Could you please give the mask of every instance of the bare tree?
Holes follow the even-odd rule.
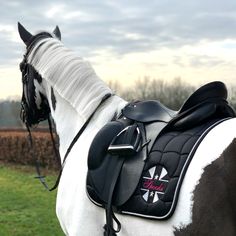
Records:
[[[118,81],[114,80],[116,81],[109,80],[111,81],[108,81],[108,85],[110,89],[111,88],[115,93],[119,93],[122,89],[121,90],[121,85]]]
[[[149,99],[154,100],[158,100],[169,107],[173,109],[179,109],[183,103],[187,98],[194,90],[194,87],[182,81],[179,77],[174,79],[171,83],[167,83],[163,80],[162,79],[158,79],[147,77],[142,78],[144,79],[140,79],[135,82],[135,86],[132,88],[128,88],[123,91],[121,95],[126,99],[130,101],[131,100],[145,100]]]

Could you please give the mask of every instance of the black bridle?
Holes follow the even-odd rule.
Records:
[[[31,132],[31,127],[45,120],[48,120],[49,129],[53,145],[54,153],[55,151],[57,161],[61,166],[61,168],[56,181],[53,187],[49,188],[45,180],[45,176],[41,175],[40,168],[40,164],[38,159],[34,153],[33,153],[36,165],[36,169],[37,175],[35,178],[39,179],[40,181],[47,190],[51,191],[56,189],[60,181],[61,175],[66,162],[67,157],[74,145],[77,141],[89,123],[92,118],[99,108],[112,94],[105,95],[98,106],[93,112],[74,138],[69,146],[65,155],[63,159],[63,163],[61,164],[61,160],[58,149],[56,147],[56,143],[53,134],[52,125],[50,115],[50,107],[47,99],[44,95],[40,93],[41,99],[41,103],[39,108],[35,101],[35,93],[34,80],[43,81],[40,75],[27,60],[30,51],[35,41],[44,38],[49,37],[53,37],[47,33],[42,33],[33,37],[25,54],[23,60],[20,64],[20,68],[22,75],[22,80],[23,88],[21,104],[21,112],[20,116],[22,120],[25,124],[29,134],[29,139],[31,148],[33,148],[33,142]]]
[[[41,76],[34,70],[33,66],[27,63],[26,57],[25,55],[23,60],[20,64],[20,69],[22,73],[22,81],[23,89],[21,103],[21,118],[27,127],[31,127],[41,122],[41,121],[48,120],[50,116],[50,108],[48,102],[48,101],[44,95],[40,94],[41,98],[41,100],[40,109],[37,105],[35,101],[35,96],[34,79],[36,79],[41,80]]]

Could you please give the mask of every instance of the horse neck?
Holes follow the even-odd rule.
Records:
[[[56,106],[55,111],[53,107],[52,99],[48,99],[51,111],[51,114],[54,121],[56,127],[56,131],[59,137],[60,151],[60,155],[62,159],[67,151],[67,149],[78,132],[82,127],[86,121],[84,116],[79,113],[71,104],[64,99],[54,90],[54,94],[56,102]],[[105,101],[99,108],[96,112],[93,118],[89,123],[89,125],[93,125],[100,129],[103,126],[113,118],[116,113],[119,114],[122,108],[125,106],[126,102],[121,98],[117,96],[112,96]],[[48,98],[52,98],[51,97],[52,88],[51,90],[49,85],[46,91]],[[91,110],[92,109],[91,113],[95,110],[92,106]]]

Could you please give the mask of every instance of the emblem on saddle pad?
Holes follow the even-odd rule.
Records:
[[[157,165],[158,166],[154,166],[144,173],[142,177],[141,187],[140,190],[142,194],[142,196],[145,202],[152,203],[156,203],[162,196],[164,194],[169,182],[169,177],[167,171],[163,166]]]

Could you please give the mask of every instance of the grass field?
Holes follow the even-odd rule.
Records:
[[[56,192],[49,192],[43,188],[43,187],[39,182],[34,179],[35,174],[33,168],[18,166],[8,166],[0,164],[0,236],[60,236],[64,235],[61,230],[55,212],[55,208]],[[56,176],[50,176],[49,181],[53,182]]]

